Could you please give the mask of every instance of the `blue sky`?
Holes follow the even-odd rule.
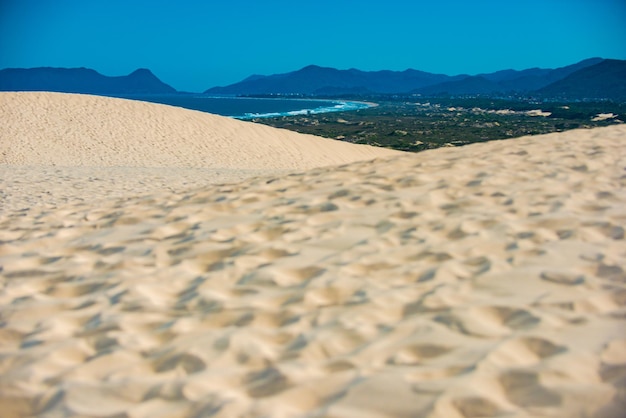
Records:
[[[293,71],[310,64],[346,69],[379,70],[383,69],[402,70],[409,68],[447,74],[475,74],[508,68],[521,69],[533,67],[554,68],[596,56],[626,60],[626,0],[412,0],[313,0],[309,1],[277,0],[136,1],[130,0],[0,0],[0,68],[49,66],[58,67],[88,67],[110,76],[127,74],[138,68],[149,68],[163,81],[182,91],[202,91],[210,87],[234,83],[252,74],[269,74]]]

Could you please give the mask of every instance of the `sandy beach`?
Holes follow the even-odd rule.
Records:
[[[619,418],[626,412],[626,126],[622,125],[469,145],[410,154],[330,140],[163,105],[110,98],[54,93],[0,93],[0,416],[5,417],[293,417],[362,418],[403,417],[570,417]]]

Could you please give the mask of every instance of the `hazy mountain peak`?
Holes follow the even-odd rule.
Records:
[[[149,76],[154,76],[154,74],[148,69],[144,68],[140,68],[138,69],[137,69],[130,74],[128,75],[132,76],[134,75]]]
[[[327,95],[358,94],[397,94],[450,95],[489,95],[510,96],[531,94],[578,71],[606,61],[598,57],[587,59],[572,65],[554,69],[548,69],[535,67],[523,70],[507,69],[485,74],[448,76],[411,69],[400,71],[385,70],[375,71],[364,71],[353,68],[346,70],[310,65],[293,72],[262,76],[250,77],[240,82],[223,87],[215,87],[205,92],[212,94],[247,95],[280,94]]]
[[[144,68],[136,70],[126,76],[111,77],[103,75],[92,69],[84,68],[61,68],[39,67],[26,69],[10,69],[0,70],[0,91],[45,91],[79,93],[111,95],[122,94],[163,94],[176,93],[175,89],[159,80],[150,70]]]

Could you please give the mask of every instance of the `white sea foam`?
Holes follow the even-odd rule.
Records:
[[[326,113],[344,111],[350,111],[368,108],[372,106],[370,104],[362,102],[358,102],[340,101],[342,102],[337,102],[332,106],[322,106],[314,108],[307,108],[284,112],[258,113],[247,113],[241,116],[232,116],[237,119],[247,120],[259,118],[266,118],[288,116],[309,115]],[[311,102],[315,102],[313,99]]]

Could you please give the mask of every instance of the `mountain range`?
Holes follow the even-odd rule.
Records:
[[[149,69],[139,69],[126,76],[111,77],[103,75],[92,69],[84,68],[62,68],[40,67],[27,69],[12,68],[0,70],[0,91],[48,91],[74,93],[81,93],[101,95],[114,95],[169,94],[177,92],[174,88],[162,82]]]
[[[450,76],[441,74],[434,74],[410,69],[401,72],[393,71],[381,71],[367,72],[354,69],[344,70],[315,66],[308,66],[294,72],[264,76],[255,75],[232,85],[208,89],[205,93],[210,94],[243,95],[267,95],[271,94],[294,95],[388,94],[413,94],[427,96],[449,96],[472,95],[500,96],[521,95],[570,99],[596,98],[605,99],[626,99],[626,61],[597,58],[591,58],[575,64],[555,69],[534,68],[523,70],[505,70],[487,74]]]
[[[542,98],[570,100],[585,99],[605,99],[626,101],[626,61],[600,58],[590,58],[569,66],[553,69],[534,68],[523,70],[507,70],[475,75],[458,75],[452,76],[409,69],[402,71],[363,71],[356,69],[341,70],[313,65],[288,73],[269,75],[253,75],[239,82],[226,86],[209,88],[203,94],[235,96],[276,95],[332,96],[351,95],[404,94],[427,96],[486,96],[511,97],[528,96]],[[112,95],[176,94],[176,90],[158,79],[153,73],[146,69],[139,69],[126,76],[108,77],[88,68],[58,68],[43,67],[28,69],[0,69],[0,91],[52,91]]]

